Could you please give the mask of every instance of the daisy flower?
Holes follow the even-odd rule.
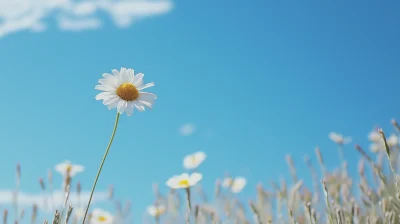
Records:
[[[174,176],[169,179],[166,183],[167,186],[173,189],[176,189],[189,188],[197,184],[202,178],[202,174],[198,173],[193,173],[190,175],[186,173],[182,173],[184,174]]]
[[[228,177],[222,181],[222,187],[226,188],[230,188],[231,192],[233,193],[237,193],[241,192],[246,185],[247,182],[245,178],[243,177],[237,177],[233,179],[234,178]]]
[[[64,176],[67,176],[72,177],[79,173],[84,171],[85,168],[83,166],[79,165],[73,164],[69,161],[68,160],[55,166],[55,170]]]
[[[205,159],[206,158],[206,154],[203,152],[200,151],[195,153],[186,156],[185,158],[184,156],[183,164],[186,169],[194,169],[198,167]]]
[[[238,193],[242,191],[242,190],[245,186],[247,182],[245,178],[241,177],[237,177],[233,179],[233,178],[228,177],[224,179],[222,185],[225,188],[230,188],[231,192],[234,193]]]
[[[329,134],[329,138],[334,142],[341,145],[350,143],[352,139],[349,137],[345,137],[342,135],[334,132],[330,132]]]
[[[113,216],[107,211],[100,209],[94,209],[92,212],[92,217],[91,215],[90,223],[95,224],[112,224],[113,222]]]
[[[397,135],[393,134],[388,138],[386,139],[387,141],[387,143],[389,147],[393,147],[399,144],[399,140]]]
[[[103,104],[107,106],[110,109],[117,108],[117,111],[122,115],[125,111],[128,116],[130,116],[133,114],[134,108],[140,111],[144,111],[145,107],[152,108],[154,101],[157,97],[155,94],[147,92],[143,92],[144,89],[154,86],[153,82],[147,84],[143,84],[143,79],[144,75],[141,73],[134,75],[134,70],[132,69],[121,68],[119,72],[117,69],[112,70],[112,74],[104,73],[103,76],[104,78],[99,80],[100,84],[95,86],[95,89],[103,91],[96,96],[96,100],[103,100]]]
[[[167,208],[163,205],[152,205],[147,208],[147,212],[152,216],[154,217],[158,217],[165,213],[166,209]]]

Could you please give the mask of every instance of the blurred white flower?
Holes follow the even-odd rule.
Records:
[[[147,212],[152,216],[154,217],[158,217],[165,213],[166,209],[167,208],[163,205],[152,205],[147,208]]]
[[[399,140],[397,135],[393,134],[388,138],[386,139],[387,141],[387,143],[389,147],[393,147],[399,144]]]
[[[329,134],[329,138],[334,142],[341,145],[350,143],[352,139],[350,138],[352,137],[345,137],[342,135],[334,132],[330,132]]]
[[[229,177],[228,177],[224,179],[222,185],[225,188],[230,188],[231,192],[236,193],[238,193],[242,191],[242,190],[245,186],[247,182],[245,178],[241,177],[237,177],[233,179]]]
[[[223,179],[222,183],[222,187],[226,188],[230,188],[231,184],[232,186],[233,180],[233,179],[229,177],[227,177]]]
[[[113,222],[113,216],[107,211],[100,209],[95,209],[92,211],[92,215],[90,221],[91,224],[112,224]]]
[[[384,145],[382,144],[381,144],[374,143],[370,145],[370,151],[376,153],[384,149]]]
[[[202,178],[202,174],[198,173],[193,173],[190,175],[186,173],[184,173],[180,175],[176,175],[170,178],[166,183],[167,186],[173,189],[189,188],[192,186],[196,185]]]
[[[380,136],[378,132],[376,133],[379,135],[379,139],[377,138],[373,141],[375,142],[370,145],[370,150],[375,153],[381,151],[386,151],[384,141],[381,136]],[[399,140],[397,135],[393,134],[390,134],[392,135],[386,139],[389,149],[390,148],[397,146],[399,144]]]
[[[371,131],[368,136],[368,139],[373,142],[378,142],[382,140],[382,139],[379,132],[378,132],[374,130],[375,131]]]
[[[116,69],[112,70],[113,75],[106,73],[103,74],[104,79],[99,80],[100,85],[96,85],[95,89],[103,91],[96,96],[96,100],[103,100],[103,104],[107,106],[109,109],[116,108],[119,113],[122,114],[125,112],[129,116],[133,115],[134,108],[140,111],[144,111],[145,107],[152,108],[154,101],[157,97],[155,94],[147,92],[141,92],[145,89],[154,86],[153,82],[147,84],[143,84],[143,78],[144,76],[141,72],[134,76],[134,70],[132,69],[121,68],[120,72]]]
[[[55,166],[55,170],[64,176],[68,176],[71,177],[75,176],[78,173],[83,172],[85,168],[83,166],[74,164],[71,164],[71,162],[67,160],[68,161],[66,161]]]
[[[198,167],[205,159],[206,158],[206,154],[203,152],[200,151],[186,156],[185,157],[183,161],[184,167],[187,169],[194,169]]]

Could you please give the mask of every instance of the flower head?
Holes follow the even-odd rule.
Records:
[[[96,100],[103,100],[103,104],[107,106],[109,109],[116,108],[119,113],[122,114],[125,112],[129,116],[133,115],[134,108],[140,111],[144,111],[146,107],[151,109],[157,96],[155,94],[147,92],[143,92],[144,89],[154,86],[154,83],[143,84],[143,79],[144,75],[141,73],[134,75],[134,70],[130,69],[122,68],[120,71],[116,70],[112,70],[112,74],[104,73],[103,76],[104,78],[99,80],[100,85],[96,85],[95,89],[103,91],[96,96]]]
[[[113,222],[113,216],[107,211],[100,209],[95,209],[92,211],[92,215],[90,221],[90,222],[94,224],[112,224]]]
[[[371,152],[375,152],[374,153],[381,151],[385,151],[385,146],[384,141],[380,135],[378,140],[378,138],[373,141],[374,143],[371,144],[370,147]],[[386,139],[387,144],[389,148],[391,148],[396,146],[399,144],[399,140],[397,135],[393,134],[391,134],[391,136],[387,138]]]
[[[76,175],[76,174],[84,171],[84,167],[80,165],[73,164],[69,161],[68,160],[64,162],[57,165],[56,164],[55,170],[64,176],[67,176],[72,177]]]
[[[230,188],[231,192],[234,193],[238,193],[242,191],[242,190],[245,186],[247,182],[245,178],[241,177],[237,177],[233,179],[234,178],[228,177],[224,179],[222,185],[225,188]]]
[[[203,152],[199,151],[199,152],[194,153],[186,156],[183,161],[183,164],[186,169],[194,169],[198,167],[205,159],[206,158],[206,154]]]
[[[158,217],[165,213],[166,209],[167,208],[163,205],[152,205],[147,208],[147,212],[152,216],[154,217]]]
[[[343,135],[333,132],[330,132],[329,134],[329,138],[334,142],[341,145],[350,143],[352,139],[349,137],[343,137]]]
[[[371,131],[368,136],[368,139],[373,142],[378,142],[382,140],[382,137],[381,137],[379,132],[374,130],[375,131]]]
[[[198,173],[193,173],[190,175],[187,173],[182,173],[184,174],[174,176],[169,179],[166,183],[166,185],[173,189],[189,188],[192,186],[196,185],[202,178],[202,174]]]

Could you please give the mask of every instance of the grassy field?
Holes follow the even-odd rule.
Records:
[[[318,148],[315,149],[315,156],[319,164],[315,168],[307,156],[304,161],[313,178],[312,189],[306,187],[303,180],[298,176],[291,157],[287,155],[286,160],[294,184],[290,186],[284,181],[279,185],[271,180],[272,191],[267,191],[261,184],[255,187],[254,199],[247,201],[238,201],[234,194],[240,192],[246,185],[246,179],[242,177],[227,177],[216,181],[213,201],[208,200],[209,196],[204,193],[199,182],[203,175],[198,173],[184,174],[172,177],[165,183],[170,189],[169,193],[164,195],[159,192],[157,185],[152,186],[155,198],[154,204],[148,207],[142,223],[195,223],[199,224],[214,223],[254,223],[258,224],[277,223],[288,223],[311,224],[324,223],[341,224],[374,223],[391,224],[400,223],[400,194],[399,177],[396,173],[400,165],[398,160],[399,145],[398,136],[400,128],[397,122],[393,120],[394,133],[387,135],[380,129],[370,133],[369,138],[371,144],[368,151],[355,144],[354,149],[358,151],[360,156],[358,167],[359,176],[349,177],[347,170],[347,163],[342,156],[342,161],[333,172],[326,170],[323,156]],[[82,223],[85,210],[81,204],[75,208],[70,204],[69,195],[69,184],[76,173],[82,170],[80,166],[66,162],[57,166],[56,170],[64,175],[65,196],[63,205],[54,214],[54,218],[48,223]],[[132,223],[131,219],[132,215],[129,202],[121,203],[113,198],[113,188],[110,188],[107,198],[115,205],[115,214],[91,206],[85,223]],[[32,213],[29,218],[22,209],[18,209],[18,202],[14,199],[14,214],[20,214],[16,217],[11,217],[8,210],[4,210],[3,223],[39,223],[38,216],[39,210],[37,205],[33,205]],[[205,160],[206,156],[202,151],[186,156],[183,160],[185,168],[195,170]],[[339,155],[343,155],[341,151],[344,144],[349,144],[352,140],[335,133],[330,133],[329,137],[338,145]],[[44,180],[40,179],[39,183],[43,191],[47,191],[52,184],[52,176],[50,173],[46,185]],[[21,167],[17,164],[17,190],[21,171]],[[46,204],[51,202],[51,198],[43,198]],[[79,182],[76,193],[79,197],[80,189]],[[191,200],[195,197],[202,200]],[[373,159],[370,154],[376,155]],[[318,173],[324,174],[319,177]]]

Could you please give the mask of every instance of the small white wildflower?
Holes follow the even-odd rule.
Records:
[[[167,208],[163,205],[152,205],[147,207],[147,211],[150,215],[154,217],[158,217],[165,213],[166,209]]]
[[[187,173],[182,173],[184,174],[174,176],[169,179],[166,183],[167,186],[173,189],[189,188],[197,184],[202,178],[202,174],[198,173],[193,173],[190,175]]]
[[[230,188],[231,192],[234,193],[238,193],[242,191],[242,190],[245,186],[247,182],[245,178],[243,177],[237,177],[233,179],[229,177],[228,177],[224,179],[222,185],[225,188]]]
[[[375,153],[381,151],[386,151],[384,141],[378,132],[379,138],[374,139],[373,143],[370,146],[370,150]],[[396,146],[399,144],[399,140],[397,135],[393,134],[391,134],[391,136],[386,139],[387,144],[389,148],[391,148]],[[370,139],[371,141],[371,138]]]
[[[368,139],[373,142],[378,142],[382,140],[382,139],[379,132],[375,130],[374,130],[370,132],[368,136]]]
[[[83,172],[85,168],[83,166],[79,165],[73,164],[69,161],[68,160],[55,166],[55,170],[64,176],[68,176],[72,177],[74,176],[78,173]]]
[[[90,221],[91,224],[112,224],[113,222],[113,216],[107,211],[100,209],[95,209],[92,211],[92,215]]]
[[[206,154],[203,152],[199,151],[199,152],[194,153],[186,156],[184,157],[183,164],[186,169],[194,169],[198,167],[205,159],[206,158]]]
[[[399,140],[397,135],[393,134],[388,138],[386,139],[387,141],[387,143],[389,147],[394,147],[398,145],[399,144]]]
[[[352,137],[345,137],[342,135],[334,132],[330,132],[329,134],[329,138],[334,142],[338,144],[342,145],[350,143],[352,139],[350,138]]]

